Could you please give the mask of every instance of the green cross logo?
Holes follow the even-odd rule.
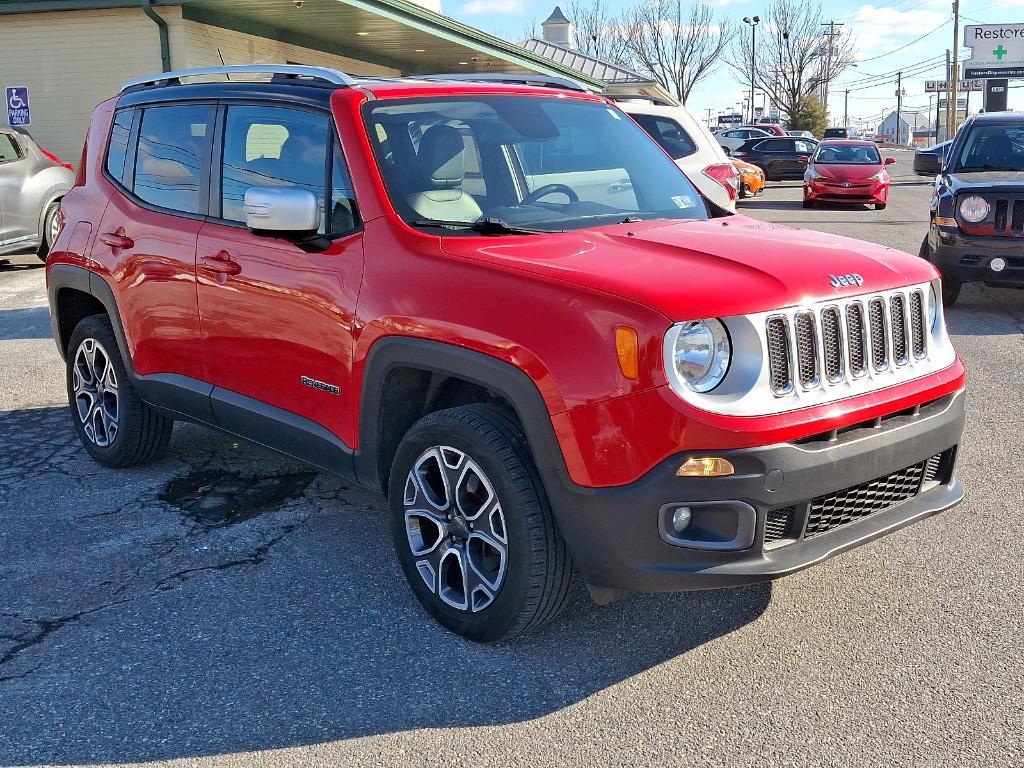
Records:
[[[1001,43],[997,48],[992,51],[993,55],[995,55],[1001,63],[1003,56],[1007,55],[1008,51],[1004,49]]]

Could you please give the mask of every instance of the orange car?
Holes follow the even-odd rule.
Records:
[[[732,162],[740,176],[739,197],[744,198],[753,197],[762,194],[765,186],[765,176],[763,171],[759,167],[734,158]]]

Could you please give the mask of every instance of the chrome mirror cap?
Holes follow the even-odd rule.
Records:
[[[245,222],[249,229],[253,230],[273,232],[315,232],[319,229],[320,215],[320,208],[317,196],[308,190],[295,187],[252,187],[245,193],[243,210],[245,215]]]

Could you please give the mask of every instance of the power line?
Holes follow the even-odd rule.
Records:
[[[856,63],[863,63],[879,59],[888,56],[905,49],[913,45],[938,31],[950,23],[950,19],[946,19],[939,26],[910,42],[904,45],[882,54],[870,58],[862,59]]]

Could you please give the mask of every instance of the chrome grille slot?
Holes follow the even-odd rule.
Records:
[[[867,359],[865,347],[865,338],[863,305],[858,302],[853,302],[847,308],[847,329],[849,370],[852,376],[857,377],[864,375],[867,371]]]
[[[794,332],[799,380],[802,386],[806,389],[815,386],[819,380],[817,353],[815,314],[810,310],[797,313],[794,322]]]
[[[925,316],[923,292],[915,289],[910,295],[910,321],[912,350],[915,357],[919,359],[926,355],[926,320]]]
[[[868,308],[871,349],[872,364],[876,371],[888,368],[888,346],[886,338],[885,303],[880,297],[870,300]]]
[[[830,306],[822,310],[821,317],[822,342],[824,370],[827,381],[834,383],[842,379],[844,375],[844,364],[840,310],[835,306]]]
[[[773,392],[777,395],[786,394],[792,390],[793,383],[789,352],[790,348],[790,337],[788,321],[784,316],[775,316],[768,319],[766,326],[766,334],[768,354],[770,386]]]
[[[905,298],[903,294],[897,293],[890,298],[891,312],[891,326],[893,357],[896,365],[905,365],[909,360],[907,341],[907,324]]]

